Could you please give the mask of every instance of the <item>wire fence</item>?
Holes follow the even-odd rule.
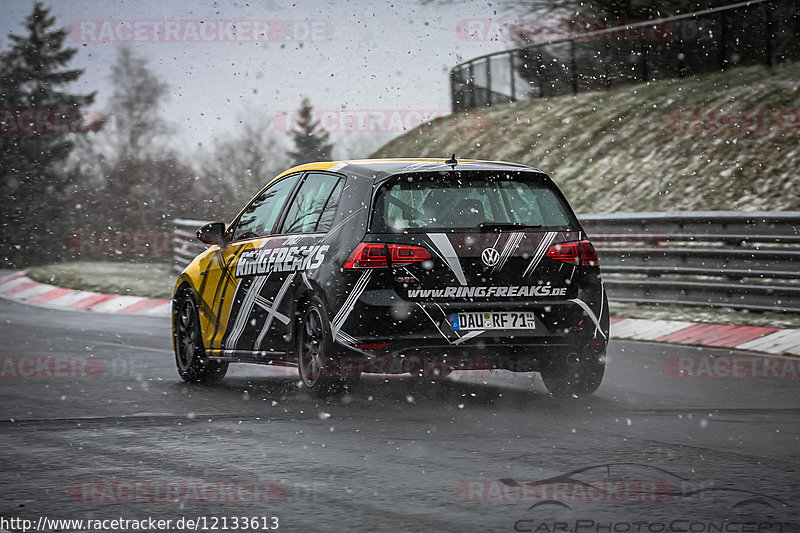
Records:
[[[800,57],[800,8],[795,0],[753,0],[746,2],[665,18],[624,24],[592,31],[595,26],[610,26],[609,21],[561,20],[555,33],[569,36],[478,57],[453,67],[450,72],[452,107],[454,112],[495,104],[597,90],[604,90],[620,85],[687,76],[739,66],[759,64],[771,65]],[[494,37],[521,40],[552,35],[553,25],[516,19],[496,22]],[[491,40],[486,33],[471,33],[467,26],[465,39]]]

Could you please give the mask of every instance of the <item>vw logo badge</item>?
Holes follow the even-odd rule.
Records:
[[[491,267],[495,266],[499,262],[500,256],[499,252],[491,247],[486,249],[482,252],[481,257],[483,262],[487,267]]]

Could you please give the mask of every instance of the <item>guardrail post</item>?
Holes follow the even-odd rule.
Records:
[[[457,112],[461,110],[458,106],[458,99],[456,85],[456,76],[455,69],[450,71],[451,102],[451,108],[453,112]],[[463,107],[463,101],[462,104]]]
[[[491,105],[493,96],[492,89],[491,58],[487,56],[486,61],[486,70],[487,84],[486,88],[487,94],[486,105]]]
[[[476,99],[474,71],[474,66],[471,61],[468,65],[468,79],[466,85],[468,87],[469,97],[469,108],[473,108],[476,107]]]
[[[511,100],[512,102],[516,101],[515,71],[515,54],[510,52],[509,56],[510,78],[510,84]]]
[[[647,44],[643,39],[640,49],[641,60],[642,70],[642,81],[646,82],[649,78],[649,73],[647,63]]]
[[[721,28],[720,33],[720,70],[725,70],[727,66],[727,16],[725,12],[721,12],[720,17],[720,24]]]
[[[542,58],[540,50],[537,47],[536,62],[536,80],[539,86],[539,99],[545,96],[544,84],[542,81],[542,75],[543,65],[541,60]]]
[[[570,68],[572,76],[572,91],[573,95],[577,95],[578,93],[577,69],[576,58],[576,47],[574,39],[570,41]]]
[[[771,67],[774,65],[773,50],[773,44],[774,34],[771,13],[765,2],[762,6],[762,11],[764,22],[766,41],[766,64]]]
[[[686,49],[685,42],[683,38],[685,30],[683,21],[679,21],[678,25],[676,27],[679,36],[678,41],[678,77],[682,79],[685,75],[686,67],[686,62],[685,58],[686,54]]]

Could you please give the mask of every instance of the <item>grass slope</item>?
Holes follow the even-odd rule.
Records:
[[[27,276],[36,281],[70,289],[87,290],[107,294],[116,294],[157,298],[171,298],[176,278],[173,265],[156,263],[125,263],[94,261],[75,261],[34,267],[28,270]]]
[[[771,67],[748,67],[683,79],[672,79],[590,93],[493,106],[481,110],[483,127],[464,132],[446,131],[442,118],[397,137],[375,152],[372,157],[450,157],[515,161],[537,167],[551,175],[579,213],[629,211],[710,210],[799,210],[800,202],[800,62]],[[779,132],[777,121],[757,129],[747,123],[716,126],[711,118],[691,128],[688,110],[742,112],[757,111],[757,116],[769,118],[772,111],[792,113]],[[674,120],[680,111],[681,122]]]

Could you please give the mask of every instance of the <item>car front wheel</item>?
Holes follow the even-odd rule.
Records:
[[[206,355],[202,340],[202,334],[196,305],[192,296],[188,291],[184,291],[178,299],[175,318],[175,352],[177,369],[179,374],[184,381],[190,383],[211,383],[222,379],[226,374],[229,362],[212,360]]]

